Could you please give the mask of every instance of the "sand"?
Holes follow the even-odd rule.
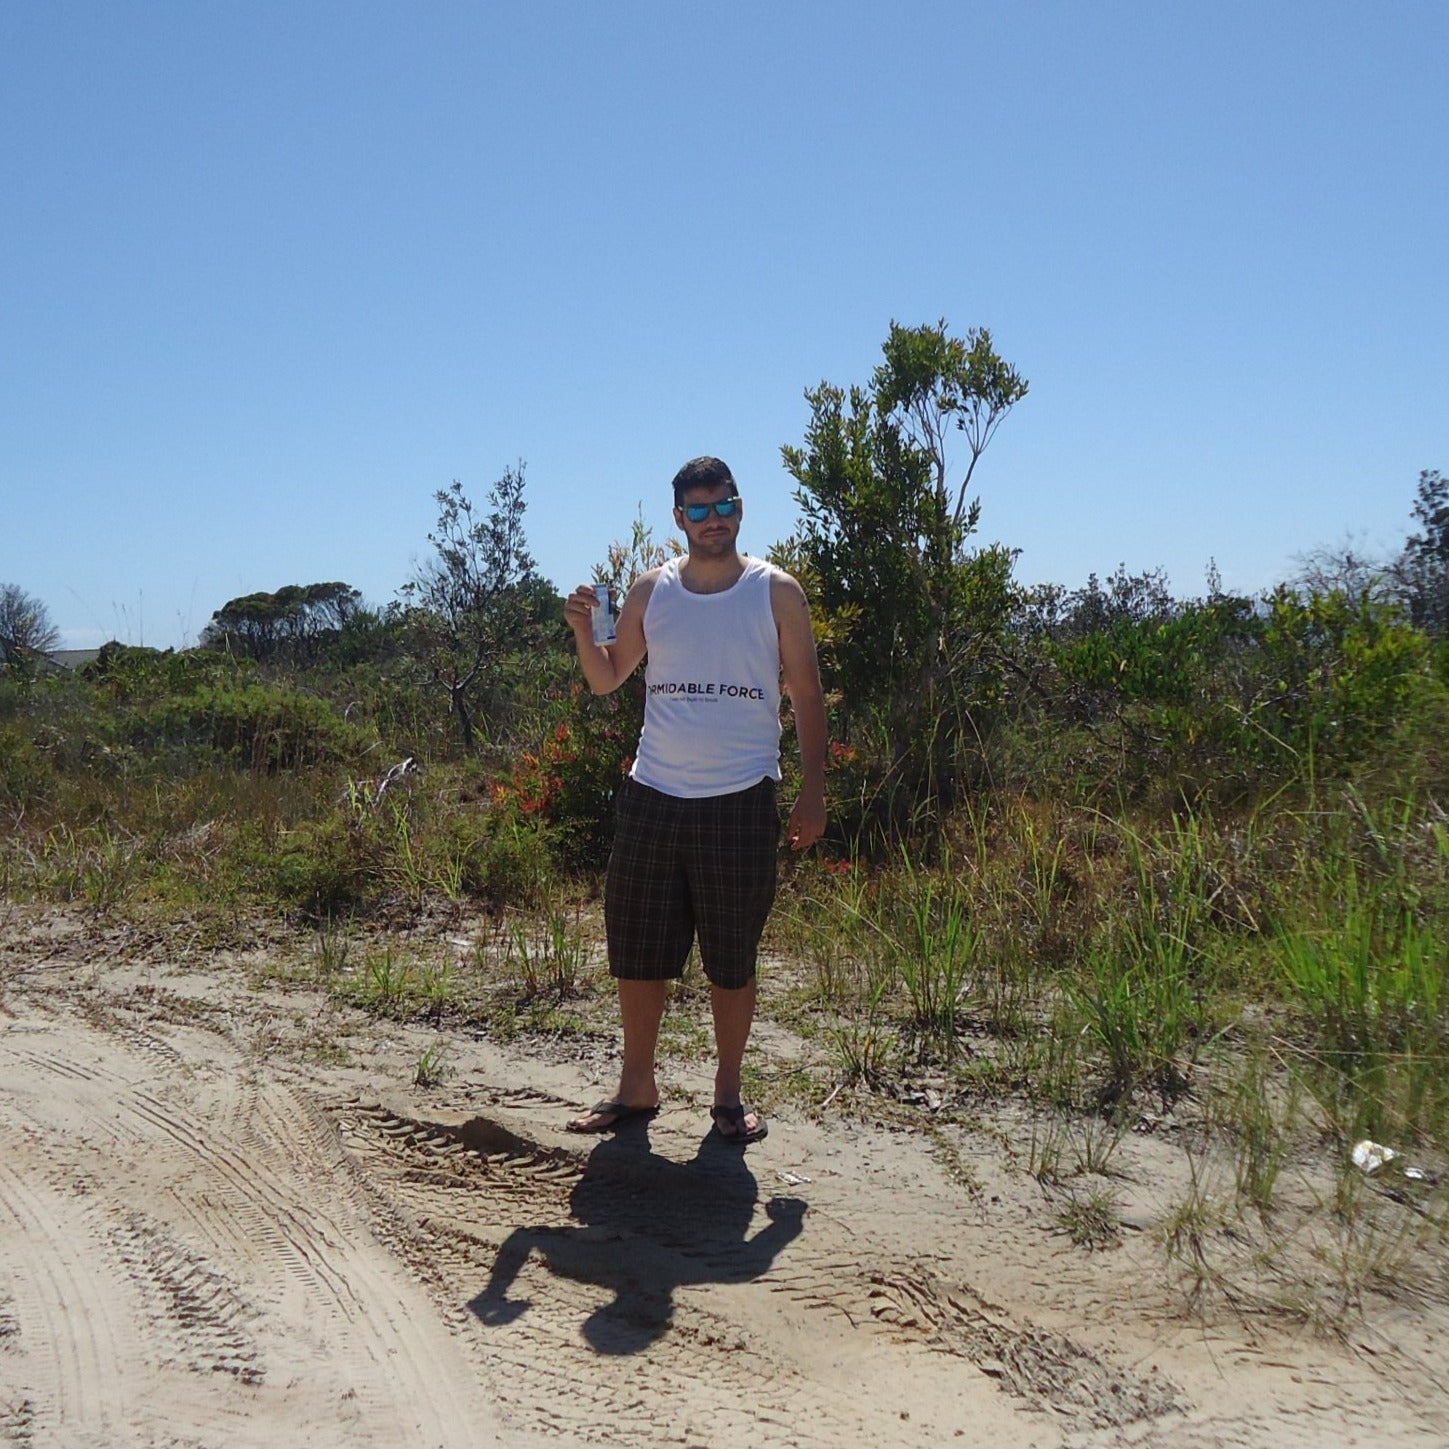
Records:
[[[1184,1446],[1449,1444],[1448,1312],[1440,1295],[1373,1297],[1327,1332],[1274,1312],[1191,1311],[1166,1264],[1157,1225],[1178,1192],[1173,1155],[1146,1134],[1119,1146],[1108,1186],[1126,1224],[1119,1246],[1092,1252],[1061,1231],[1061,1205],[1025,1170],[1010,1118],[911,1131],[840,1111],[777,1110],[768,1139],[741,1152],[707,1137],[708,1063],[668,1068],[665,1111],[610,1137],[580,1138],[561,1131],[565,1118],[609,1086],[610,1056],[589,1041],[509,1046],[419,1024],[373,1023],[304,986],[259,982],[259,969],[300,949],[284,928],[239,924],[231,940],[66,910],[0,905],[0,1443],[43,1446],[449,1446],[595,1444],[718,1446]],[[442,1039],[447,1072],[439,1085],[416,1085],[419,1059]],[[755,1046],[764,1056],[801,1049],[767,1026]]]

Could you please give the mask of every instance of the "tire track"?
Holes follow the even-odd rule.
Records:
[[[261,1353],[248,1325],[259,1316],[234,1286],[218,1269],[174,1242],[163,1227],[137,1214],[126,1223],[113,1228],[111,1237],[120,1260],[159,1303],[159,1311],[151,1314],[152,1324],[171,1326],[169,1358],[195,1372],[231,1374],[244,1384],[260,1384],[266,1375]]]
[[[282,1271],[291,1281],[294,1315],[315,1320],[317,1306],[349,1331],[339,1336],[325,1334],[329,1356],[350,1362],[359,1405],[375,1416],[398,1410],[430,1444],[470,1443],[464,1426],[476,1419],[476,1407],[460,1399],[437,1370],[436,1355],[447,1348],[414,1324],[414,1307],[361,1246],[348,1242],[362,1224],[340,1223],[334,1215],[331,1189],[293,1142],[259,1155],[255,1142],[266,1137],[256,1126],[252,1148],[233,1140],[213,1140],[202,1127],[151,1094],[138,1092],[123,1106],[176,1145],[190,1160],[190,1171],[203,1170],[222,1187],[228,1213],[243,1227],[258,1267]]]
[[[782,1247],[795,1239],[776,1219],[789,1216],[776,1204],[759,1214],[753,1194],[666,1160],[599,1172],[570,1152],[541,1147],[482,1117],[457,1130],[401,1116],[377,1105],[354,1102],[332,1108],[343,1140],[395,1224],[390,1238],[399,1256],[430,1277],[446,1310],[468,1309],[470,1336],[491,1359],[504,1363],[511,1404],[551,1432],[600,1443],[722,1444],[742,1435],[758,1445],[920,1444],[921,1427],[903,1429],[899,1407],[829,1390],[779,1353],[782,1342],[837,1331],[804,1306],[806,1293],[776,1304],[769,1377],[750,1351],[762,1317],[758,1293],[746,1318],[730,1314],[727,1297],[697,1291],[717,1284],[776,1287],[771,1254],[751,1249],[759,1234],[778,1232]],[[726,1216],[758,1233],[723,1246],[712,1236],[722,1220],[708,1206],[732,1195],[739,1200]],[[871,1346],[902,1358],[891,1370],[909,1373],[909,1350],[875,1332]],[[627,1354],[628,1374],[615,1374],[606,1360]],[[653,1191],[654,1179],[668,1180],[669,1192]]]
[[[23,1241],[42,1244],[37,1261],[53,1280],[63,1274],[62,1240],[88,1226],[73,1212],[63,1229],[47,1230],[45,1212],[23,1180],[51,1173],[65,1152],[104,1159],[109,1220],[92,1234],[114,1275],[104,1292],[84,1273],[42,1283],[30,1295],[39,1338],[63,1346],[74,1323],[85,1325],[55,1370],[56,1384],[36,1389],[41,1425],[74,1423],[117,1443],[127,1364],[115,1341],[135,1342],[134,1324],[147,1323],[162,1345],[158,1361],[229,1378],[251,1390],[265,1381],[265,1366],[249,1323],[264,1320],[268,1334],[288,1341],[293,1365],[311,1363],[319,1385],[333,1383],[364,1431],[356,1442],[415,1442],[460,1448],[496,1438],[484,1393],[448,1332],[434,1321],[425,1292],[400,1278],[387,1251],[373,1239],[332,1131],[285,1088],[270,1088],[251,1098],[247,1130],[229,1137],[168,1096],[168,1052],[121,1040],[91,1020],[70,1027],[86,1034],[89,1069],[67,1094],[65,1127],[43,1097],[19,1105],[33,1108],[38,1133],[52,1138],[24,1176],[10,1169],[0,1176],[0,1192],[24,1208]],[[126,1208],[127,1197],[152,1202],[158,1190],[178,1209],[171,1224]],[[9,1077],[46,1065],[43,1051],[11,1056]],[[64,1315],[40,1313],[52,1300],[66,1305]]]
[[[89,1435],[118,1436],[130,1404],[132,1356],[120,1346],[132,1341],[132,1304],[120,1285],[90,1272],[76,1246],[89,1232],[75,1206],[60,1195],[31,1186],[37,1173],[23,1171],[28,1153],[13,1148],[25,1135],[11,1131],[6,1152],[0,1153],[0,1205],[15,1230],[4,1235],[17,1251],[4,1253],[14,1287],[12,1315],[15,1327],[8,1336],[23,1348],[27,1382],[22,1387],[24,1411],[12,1407],[9,1418],[53,1442],[75,1444],[89,1442]]]

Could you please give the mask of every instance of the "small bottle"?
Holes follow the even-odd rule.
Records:
[[[601,646],[609,645],[617,641],[617,618],[613,604],[610,585],[605,584],[594,585],[596,600],[592,610],[592,637],[595,644]]]

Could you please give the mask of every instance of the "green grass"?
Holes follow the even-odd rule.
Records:
[[[1442,738],[1407,738],[1388,767],[1331,776],[1321,753],[1277,775],[1250,772],[1209,791],[1151,774],[1161,741],[1113,764],[1132,739],[1117,720],[1098,730],[1043,721],[1043,736],[985,737],[949,813],[917,807],[898,774],[848,776],[866,853],[789,857],[767,947],[788,964],[767,969],[766,1007],[804,1043],[789,1081],[761,1080],[764,1096],[924,1124],[923,1082],[974,1112],[1031,1123],[1012,1161],[1071,1199],[1058,1226],[1086,1245],[1108,1240],[1108,1202],[1082,1179],[1112,1177],[1135,1127],[1161,1128],[1193,1144],[1195,1185],[1163,1224],[1163,1252],[1196,1297],[1235,1284],[1234,1263],[1261,1268],[1294,1243],[1312,1244],[1322,1281],[1307,1298],[1341,1304],[1409,1272],[1425,1243],[1445,1244],[1445,1189],[1388,1177],[1371,1182],[1344,1165],[1354,1140],[1372,1136],[1449,1181],[1449,829]],[[518,740],[500,725],[476,759],[447,759],[424,698],[400,675],[358,690],[376,750],[289,768],[270,746],[242,757],[224,739],[143,741],[130,726],[180,728],[187,720],[69,680],[57,690],[0,688],[0,901],[60,901],[93,912],[205,913],[218,920],[285,919],[307,946],[258,973],[378,1016],[507,1036],[613,1033],[616,1023],[602,977],[597,873],[571,876],[562,833],[507,792],[520,747],[534,750],[572,705],[543,696],[517,708]],[[706,994],[695,971],[667,1018],[665,1049],[692,1058],[710,1052]],[[370,784],[392,760],[425,751],[436,754],[412,788],[378,799]],[[275,695],[303,725],[316,712],[293,692]],[[418,1079],[438,1080],[447,1062],[424,1053]],[[467,931],[472,948],[439,945],[440,936]]]

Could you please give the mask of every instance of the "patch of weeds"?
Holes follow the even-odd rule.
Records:
[[[77,828],[62,823],[47,830],[35,845],[25,848],[32,890],[39,896],[60,900],[80,900],[98,910],[110,909],[128,897],[141,882],[147,865],[139,839],[101,823]]]
[[[291,1055],[300,1061],[326,1067],[350,1067],[356,1063],[352,1051],[339,1037],[311,1032],[291,1048]]]
[[[318,983],[314,961],[302,956],[287,953],[269,955],[262,961],[252,966],[247,973],[248,983],[251,989],[258,990],[270,986],[290,991],[314,988]]]
[[[982,939],[980,931],[970,920],[965,899],[957,890],[941,887],[928,877],[910,899],[905,931],[896,939],[899,971],[910,998],[913,1018],[928,1042],[940,1046],[948,1060],[956,1055],[959,1017],[967,996],[975,988],[976,966]]]
[[[1092,1175],[1106,1177],[1116,1175],[1111,1166],[1113,1157],[1130,1130],[1131,1120],[1126,1114],[1078,1117],[1061,1114],[1033,1117],[1029,1146],[1029,1172],[1040,1182],[1060,1182],[1071,1176]]]
[[[545,997],[562,1000],[581,994],[585,977],[592,959],[592,946],[582,927],[578,910],[571,917],[562,909],[553,909],[543,921],[526,918],[515,920],[505,948],[505,963],[514,976],[521,998],[524,1002]]]
[[[776,1110],[781,1100],[777,1091],[777,1074],[766,1072],[757,1060],[746,1058],[742,1068],[741,1094],[746,1103],[764,1112]]]
[[[445,1013],[456,1004],[459,992],[456,966],[451,955],[445,954],[441,958],[426,962],[422,965],[419,975],[418,989],[426,1015],[435,1023],[440,1023]]]
[[[1076,1246],[1089,1250],[1096,1250],[1118,1247],[1121,1241],[1121,1225],[1115,1204],[1107,1195],[1095,1192],[1079,1197],[1074,1197],[1055,1213],[1055,1222]]]
[[[1420,1139],[1442,1132],[1449,1108],[1444,1062],[1449,1053],[1449,963],[1438,922],[1420,922],[1412,913],[1360,881],[1350,866],[1336,886],[1343,900],[1322,925],[1307,924],[1281,930],[1274,949],[1281,979],[1311,1045],[1302,1058],[1304,1079],[1343,1138]]]
[[[661,1022],[660,1047],[662,1055],[681,1060],[696,1060],[712,1052],[713,1040],[711,1025],[697,1013],[672,1001]]]
[[[416,1066],[413,1080],[415,1085],[422,1088],[431,1088],[439,1085],[451,1075],[453,1070],[448,1060],[452,1051],[452,1043],[444,1037],[438,1037],[421,1054]]]
[[[1218,1128],[1226,1134],[1233,1147],[1235,1187],[1238,1200],[1265,1214],[1272,1209],[1280,1175],[1291,1150],[1293,1127],[1300,1113],[1299,1088],[1291,1076],[1284,1085],[1265,1046],[1253,1047],[1225,1091],[1218,1093],[1209,1106]]]
[[[528,1032],[555,1038],[586,1038],[597,1037],[613,1042],[614,1034],[600,1032],[597,1025],[576,1013],[555,1005],[535,1007],[522,1020]]]
[[[886,1023],[881,1007],[881,999],[887,983],[882,980],[869,995],[864,1011],[850,1013],[827,1027],[827,1035],[834,1048],[842,1085],[874,1087],[884,1080],[900,1059],[901,1047],[899,1037]]]
[[[1235,1295],[1227,1289],[1224,1275],[1209,1256],[1210,1238],[1224,1225],[1225,1217],[1220,1203],[1210,1190],[1206,1166],[1200,1156],[1188,1153],[1190,1184],[1188,1194],[1166,1214],[1159,1230],[1161,1242],[1169,1263],[1178,1271],[1190,1307],[1195,1311],[1202,1307],[1207,1296],[1214,1288],[1224,1291],[1230,1302],[1235,1300]]]
[[[373,1015],[400,1016],[416,989],[416,970],[413,962],[390,944],[369,951],[364,957],[359,971],[340,986],[339,993],[343,998]]]
[[[794,1063],[766,1076],[757,1069],[752,1072],[747,1058],[746,1069],[746,1096],[750,1090],[749,1083],[757,1079],[769,1082],[769,1097],[776,1103],[793,1105],[805,1109],[812,1109],[819,1104],[824,1088],[820,1078],[806,1065]]]
[[[1328,1236],[1316,1254],[1332,1279],[1333,1307],[1339,1313],[1362,1311],[1364,1295],[1372,1291],[1391,1295],[1422,1291],[1424,1263],[1421,1256],[1424,1247],[1443,1235],[1444,1223],[1404,1191],[1404,1184],[1387,1176],[1392,1169],[1383,1169],[1369,1178],[1350,1162],[1343,1163],[1327,1206]]]
[[[1031,1130],[1028,1142],[1028,1170],[1031,1176],[1042,1184],[1059,1182],[1065,1175],[1064,1163],[1065,1123],[1057,1116],[1042,1117],[1034,1115],[1031,1121]]]
[[[1089,953],[1083,977],[1069,986],[1069,996],[1082,1021],[1085,1032],[1102,1056],[1106,1075],[1099,1097],[1105,1107],[1126,1099],[1139,1084],[1155,1086],[1165,1102],[1180,1096],[1190,1084],[1190,1063],[1202,1035],[1201,1001],[1184,946],[1165,936],[1151,943],[1155,949],[1142,950],[1144,943],[1098,942]]]
[[[1078,1172],[1102,1176],[1116,1175],[1110,1164],[1121,1144],[1130,1132],[1132,1117],[1125,1112],[1103,1116],[1093,1116],[1082,1119],[1079,1132],[1073,1138],[1077,1151]]]
[[[314,971],[318,983],[324,987],[330,985],[344,975],[348,968],[352,949],[351,939],[344,933],[339,932],[330,922],[325,922],[314,932],[311,943],[311,953]]]

